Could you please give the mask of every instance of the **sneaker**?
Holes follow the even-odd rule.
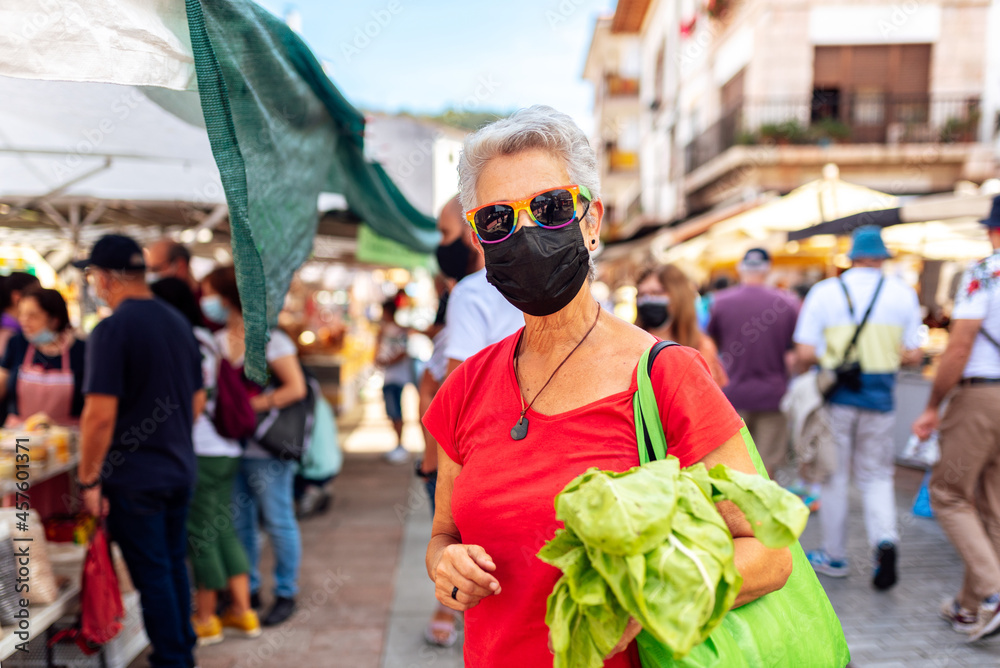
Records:
[[[408,451],[401,445],[397,445],[393,450],[383,454],[386,461],[392,464],[404,464],[409,461],[410,456]]]
[[[275,626],[282,623],[292,616],[296,608],[296,604],[294,598],[277,596],[272,607],[262,621],[263,626]]]
[[[196,634],[198,646],[206,646],[220,642],[224,639],[222,625],[218,616],[212,615],[205,623],[199,623],[193,616],[191,620],[192,626]]]
[[[233,629],[248,638],[254,638],[259,637],[262,633],[261,625],[257,613],[251,609],[240,615],[236,615],[229,611],[221,618],[221,624],[224,629]]]
[[[969,637],[969,642],[974,642],[998,632],[1000,629],[1000,594],[995,594],[984,600],[979,609],[977,625]]]
[[[331,495],[324,487],[310,484],[306,488],[301,497],[297,503],[296,512],[296,516],[299,520],[324,513],[329,507],[331,502]]]
[[[832,560],[824,550],[815,550],[808,553],[807,557],[810,563],[816,572],[830,577],[841,578],[848,577],[850,570],[847,560]]]
[[[897,557],[896,548],[894,544],[888,541],[882,541],[876,549],[875,558],[875,566],[872,583],[877,590],[883,591],[888,589],[895,585],[897,581],[896,564]]]
[[[942,602],[940,610],[940,616],[948,622],[957,633],[969,634],[973,632],[977,626],[978,618],[976,613],[960,606],[956,600],[952,599],[947,599]]]

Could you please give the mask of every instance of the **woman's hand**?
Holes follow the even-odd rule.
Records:
[[[736,608],[783,587],[792,572],[792,558],[789,548],[768,549],[754,537],[753,529],[743,513],[731,501],[721,501],[716,505],[734,539],[734,558],[736,567],[744,580],[732,608]],[[701,461],[709,470],[719,462],[741,472],[757,475],[741,434],[737,433],[716,449],[706,455]]]
[[[618,643],[605,658],[605,660],[609,659],[617,654],[626,650],[630,644],[642,630],[641,624],[633,618],[630,617],[622,637]]]
[[[465,611],[475,606],[485,597],[501,593],[500,583],[491,573],[496,570],[496,565],[482,547],[477,545],[453,544],[444,548],[434,569],[435,595],[439,602],[452,610]],[[455,587],[459,588],[454,597],[451,595]]]
[[[272,402],[273,398],[270,394],[262,393],[257,395],[250,397],[249,401],[251,409],[256,413],[265,413],[270,411],[273,406]]]

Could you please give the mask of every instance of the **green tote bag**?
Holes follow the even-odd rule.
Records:
[[[842,668],[850,662],[850,655],[840,622],[800,545],[796,542],[791,548],[794,570],[783,588],[727,613],[722,623],[706,640],[683,659],[675,660],[667,649],[648,633],[642,631],[637,640],[643,668]],[[650,374],[656,354],[673,342],[660,342],[644,353],[638,367],[638,389],[633,401],[640,459],[642,464],[666,457],[667,447]],[[745,424],[740,432],[758,473],[767,478],[767,472]]]

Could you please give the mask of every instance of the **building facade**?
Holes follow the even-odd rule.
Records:
[[[639,163],[640,141],[640,99],[639,94],[640,44],[639,35],[612,31],[612,17],[601,17],[597,21],[584,69],[584,77],[594,85],[595,92],[593,145],[597,154],[601,172],[602,196],[606,209],[605,222],[609,225],[608,236],[612,238],[628,236],[633,230],[630,226],[639,220],[640,204],[640,180]]]
[[[639,204],[622,224],[627,230],[642,224],[665,224],[769,191],[784,193],[820,176],[824,164],[836,163],[843,179],[895,195],[950,191],[959,180],[980,181],[995,176],[995,143],[1000,70],[997,66],[997,6],[990,0],[945,0],[845,3],[832,0],[619,0],[614,16],[606,23],[609,36],[637,40],[639,51]],[[597,86],[595,112],[607,91]]]

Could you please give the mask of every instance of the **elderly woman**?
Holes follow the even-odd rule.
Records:
[[[596,249],[604,210],[600,199],[596,157],[585,136],[569,117],[547,107],[531,107],[481,129],[467,139],[460,163],[462,205],[484,252],[488,280],[526,316],[524,329],[470,358],[448,377],[423,420],[440,446],[435,518],[426,563],[440,603],[466,613],[465,665],[529,668],[552,665],[545,622],[546,601],[560,573],[533,556],[559,527],[552,500],[570,480],[590,467],[622,471],[639,464],[632,405],[638,359],[656,341],[652,335],[601,310],[590,291],[590,250]],[[742,424],[695,349],[672,346],[658,356],[651,375],[668,444],[682,466],[723,464],[748,473],[755,472],[739,431]],[[735,507],[724,502],[718,506],[736,541],[736,565],[745,580],[735,604],[739,606],[782,587],[792,568],[787,550],[769,550],[752,537],[751,527]],[[633,621],[605,666],[640,667],[634,639],[640,629]]]

